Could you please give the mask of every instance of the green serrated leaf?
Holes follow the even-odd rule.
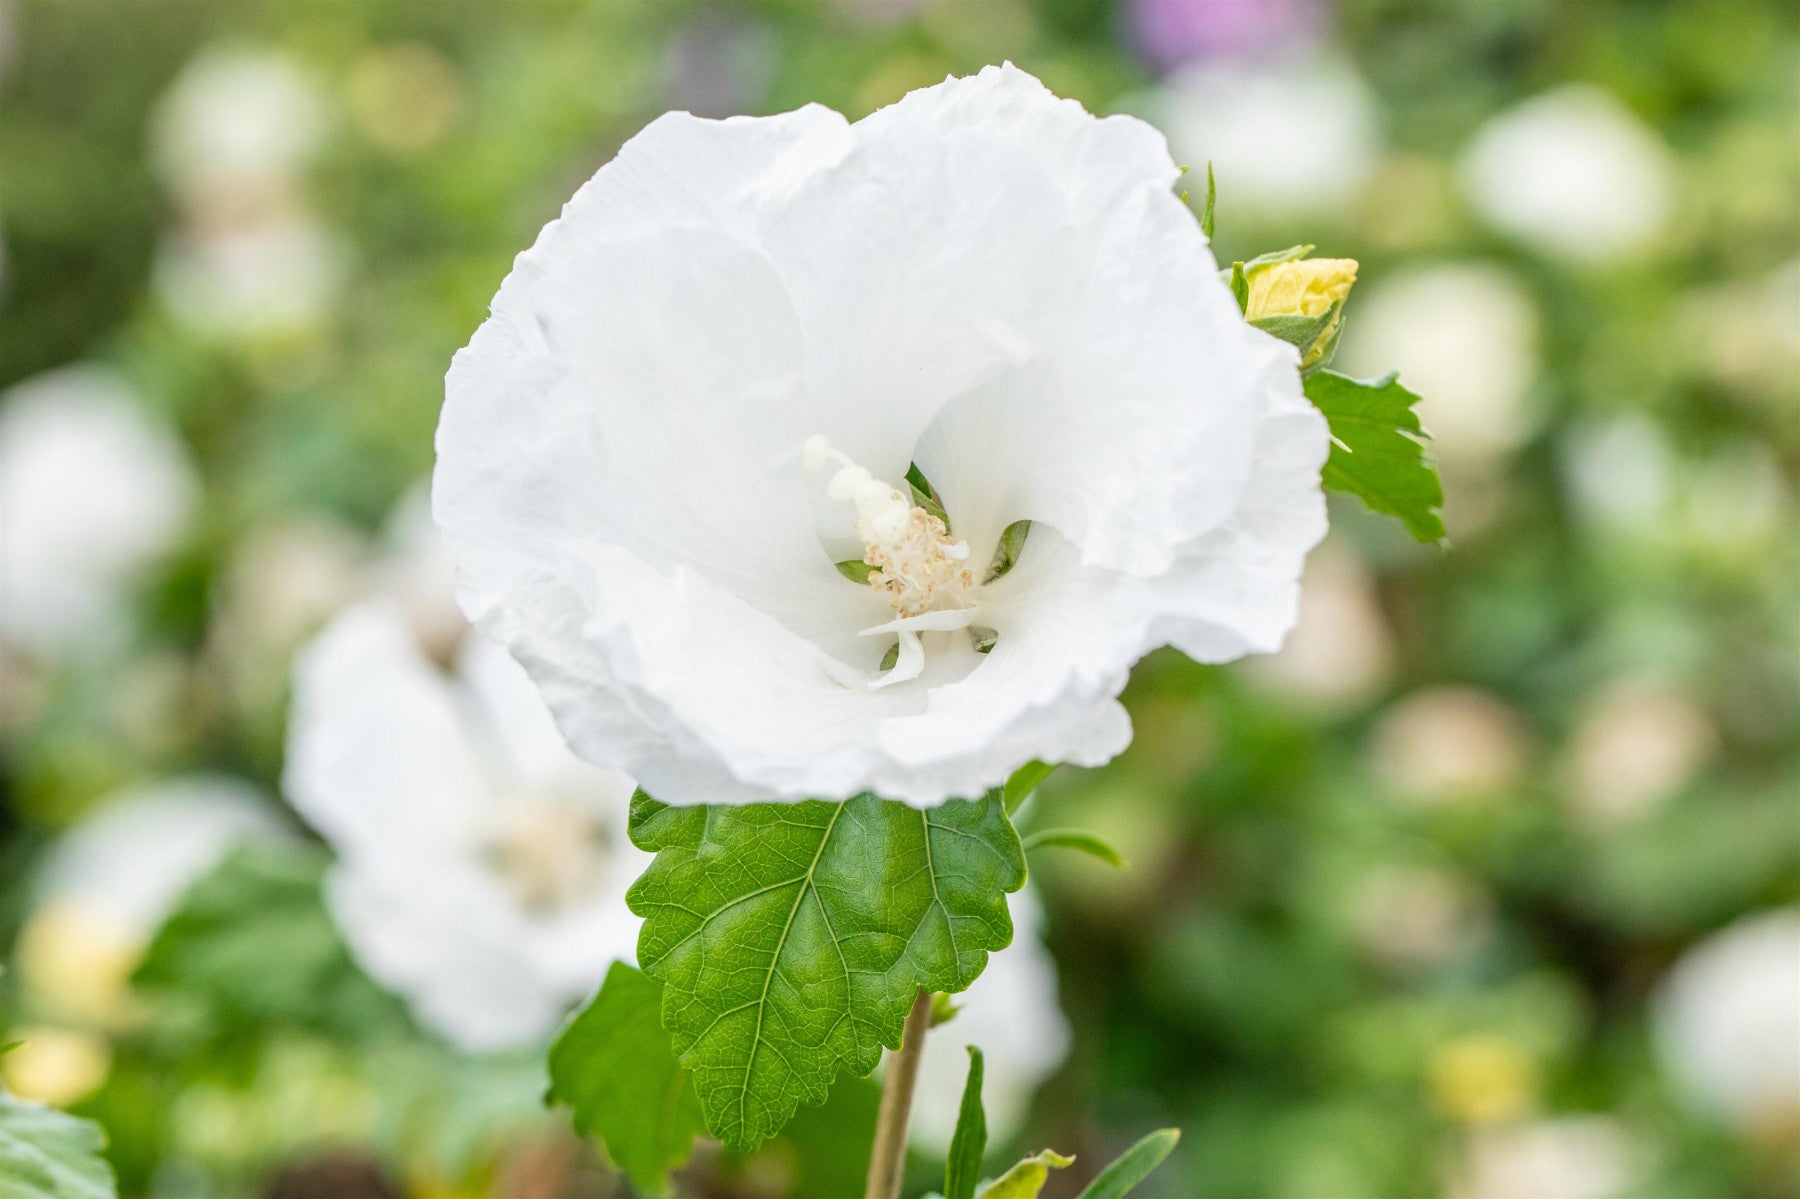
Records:
[[[400,1002],[371,981],[354,962],[324,904],[320,885],[329,860],[317,846],[261,844],[240,846],[192,885],[152,942],[132,979],[136,985],[201,997],[223,1018],[290,1024],[353,1038],[405,1025],[406,1017]]]
[[[1126,868],[1128,863],[1119,851],[1096,834],[1079,829],[1056,828],[1038,831],[1024,838],[1023,844],[1027,852],[1045,846],[1073,849],[1086,853],[1121,869]]]
[[[834,566],[846,578],[853,582],[866,585],[876,568],[859,559],[851,559],[838,562]]]
[[[116,1199],[117,1191],[113,1172],[103,1155],[107,1139],[98,1125],[39,1104],[28,1102],[0,1091],[0,1199]]]
[[[632,801],[631,839],[658,857],[627,895],[630,908],[644,919],[638,952],[644,971],[664,986],[662,1017],[682,1065],[692,1072],[707,1126],[716,1138],[747,1149],[778,1131],[801,1103],[819,1104],[839,1070],[866,1076],[876,1067],[883,1046],[895,1047],[918,990],[965,990],[985,966],[988,953],[1006,947],[1012,932],[1004,895],[1024,885],[1023,851],[998,797],[952,802],[925,812],[865,795],[847,801],[673,808],[640,793]]]
[[[600,1137],[613,1161],[628,1173],[637,1189],[658,1194],[666,1193],[669,1170],[685,1161],[704,1126],[691,1076],[680,1065],[660,1020],[662,987],[629,964],[614,962],[594,999],[564,1028],[549,1052],[549,1101],[570,1106],[578,1133]]]
[[[1121,1199],[1138,1185],[1166,1159],[1180,1139],[1179,1130],[1171,1128],[1156,1131],[1146,1135],[1106,1167],[1080,1194],[1076,1199]]]
[[[1074,1157],[1062,1155],[1051,1150],[1046,1149],[1030,1157],[1023,1159],[981,1191],[979,1199],[1036,1199],[1045,1184],[1050,1168],[1063,1169],[1074,1162]]]
[[[1326,487],[1355,494],[1371,509],[1399,517],[1415,538],[1423,542],[1441,542],[1445,534],[1441,513],[1443,498],[1441,484],[1425,442],[1426,435],[1413,408],[1420,398],[1398,383],[1395,375],[1369,383],[1324,369],[1305,378],[1305,393],[1327,418],[1334,442],[1321,479]]]
[[[979,1049],[972,1045],[967,1047],[970,1058],[970,1065],[957,1119],[946,1160],[944,1199],[973,1199],[978,1182],[987,1140],[985,1113],[981,1096],[985,1061]]]
[[[1020,520],[1011,523],[1003,530],[985,580],[991,582],[1005,575],[1016,565],[1031,530],[1031,520]]]
[[[1025,801],[1055,769],[1055,765],[1033,760],[1018,768],[1007,780],[1002,789],[1002,796],[1006,814],[1010,817],[1016,814]]]
[[[1207,167],[1207,188],[1201,216],[1201,227],[1206,237],[1211,240],[1214,233],[1215,212],[1217,193],[1213,164],[1209,161]]]

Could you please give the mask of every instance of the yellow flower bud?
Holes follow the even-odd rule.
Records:
[[[1499,1035],[1472,1034],[1451,1041],[1434,1053],[1428,1068],[1430,1090],[1436,1107],[1449,1118],[1468,1124],[1502,1123],[1519,1117],[1529,1111],[1535,1100],[1537,1085],[1535,1064],[1522,1046]]]
[[[45,1027],[12,1030],[21,1043],[0,1059],[0,1076],[9,1091],[22,1098],[59,1107],[66,1107],[93,1094],[103,1083],[111,1067],[112,1055],[109,1043],[90,1033]]]
[[[1300,345],[1303,370],[1319,364],[1333,347],[1341,322],[1341,307],[1356,279],[1358,264],[1354,259],[1303,258],[1251,267],[1244,275],[1248,290],[1246,318],[1253,322],[1323,318],[1339,305],[1337,313]],[[1287,340],[1297,340],[1286,332],[1268,329]]]

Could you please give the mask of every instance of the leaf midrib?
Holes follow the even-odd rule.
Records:
[[[826,847],[847,804],[839,804],[834,808],[832,816],[823,833],[813,859],[800,881],[795,901],[772,953],[761,993],[757,1002],[757,1016],[752,1045],[740,1082],[739,1125],[741,1129],[747,1125],[747,1104],[750,1080],[754,1071],[754,1065],[763,1043],[761,1032],[768,1002],[768,993],[793,923],[808,893],[814,892],[813,879]],[[838,953],[845,972],[845,983],[847,990],[850,983],[847,963],[842,960],[841,946]],[[824,907],[821,897],[820,906],[823,913]]]

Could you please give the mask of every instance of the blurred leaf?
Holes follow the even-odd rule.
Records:
[[[0,1091],[0,1199],[114,1199],[117,1193],[113,1172],[103,1156],[106,1136],[98,1125]]]
[[[662,988],[631,965],[615,961],[595,998],[564,1028],[549,1052],[550,1100],[571,1106],[577,1132],[599,1136],[613,1161],[625,1170],[639,1189],[659,1194],[667,1192],[668,1171],[686,1160],[704,1127],[691,1076],[680,1066],[658,1017]]]
[[[1059,847],[1077,850],[1088,854],[1121,869],[1126,868],[1128,863],[1121,853],[1097,834],[1078,829],[1054,828],[1032,833],[1023,840],[1024,848],[1028,852],[1041,847]]]
[[[294,1024],[353,1037],[393,1028],[406,1020],[398,1000],[375,985],[352,960],[325,906],[320,886],[328,862],[322,850],[304,845],[242,846],[194,884],[151,943],[133,981],[146,988],[176,991],[205,1000],[221,1016],[241,1020]]]
[[[840,1199],[844,1196],[860,1194],[866,1180],[881,1092],[880,1086],[868,1078],[840,1077],[833,1083],[829,1097],[822,1106],[800,1108],[772,1145],[788,1152],[795,1173],[791,1188],[792,1199]]]
[[[1146,1135],[1106,1167],[1079,1195],[1077,1199],[1119,1199],[1130,1192],[1164,1161],[1179,1141],[1180,1131],[1169,1127]]]
[[[1204,234],[1210,240],[1214,234],[1216,202],[1217,194],[1215,174],[1213,164],[1209,161],[1207,167],[1207,187],[1201,217],[1201,226]]]
[[[944,1199],[973,1199],[987,1142],[987,1129],[981,1095],[984,1067],[982,1052],[974,1046],[968,1046],[970,1065],[961,1101],[958,1119],[947,1154]]]
[[[1398,383],[1395,374],[1373,382],[1360,381],[1327,369],[1306,378],[1305,394],[1326,415],[1334,442],[1321,479],[1326,487],[1355,494],[1371,509],[1399,517],[1416,539],[1423,542],[1441,542],[1445,534],[1441,513],[1443,490],[1425,443],[1425,433],[1413,408],[1420,398]]]
[[[674,808],[638,793],[631,808],[633,842],[658,856],[627,896],[632,910],[645,919],[638,950],[644,971],[665,986],[662,1016],[682,1064],[693,1072],[708,1129],[727,1144],[748,1149],[780,1130],[801,1103],[821,1103],[839,1069],[866,1076],[878,1063],[883,1045],[895,1046],[918,989],[963,991],[1012,936],[1004,894],[1024,885],[1023,851],[998,799],[954,801],[926,811],[864,795],[847,801]]]
[[[1073,1163],[1074,1159],[1046,1149],[1017,1163],[1000,1178],[991,1183],[980,1192],[980,1199],[1036,1199],[1044,1186],[1051,1168],[1062,1169]]]
[[[1015,815],[1024,802],[1055,769],[1055,765],[1033,760],[1018,768],[1007,780],[1002,790],[1002,794],[1005,810],[1008,816]]]

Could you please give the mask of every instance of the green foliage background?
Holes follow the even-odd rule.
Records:
[[[1369,568],[1394,655],[1378,681],[1328,704],[1273,685],[1253,666],[1207,670],[1165,653],[1143,663],[1128,697],[1138,740],[1112,767],[1056,775],[1036,802],[1035,825],[1098,828],[1133,862],[1123,874],[1075,853],[1033,854],[1076,1044],[1037,1102],[1027,1142],[1102,1161],[1152,1127],[1182,1128],[1177,1155],[1138,1194],[1216,1199],[1376,1199],[1441,1193],[1470,1114],[1446,1075],[1457,1045],[1498,1043],[1525,1064],[1528,1113],[1610,1112],[1650,1151],[1630,1194],[1646,1199],[1776,1198],[1797,1184],[1792,1149],[1752,1142],[1689,1106],[1651,1056],[1645,1009],[1656,980],[1688,943],[1742,914],[1800,901],[1800,701],[1795,636],[1800,367],[1754,331],[1762,280],[1800,254],[1796,101],[1800,16],[1781,1],[1356,0],[1337,7],[1331,38],[1377,90],[1388,144],[1364,203],[1306,228],[1241,209],[1221,176],[1218,248],[1224,261],[1302,240],[1362,261],[1362,289],[1422,261],[1499,261],[1527,282],[1543,323],[1535,432],[1472,481],[1446,469],[1451,551],[1416,544],[1394,523],[1334,502],[1334,539]],[[34,669],[28,698],[0,711],[0,947],[10,944],[28,911],[31,870],[54,835],[118,785],[206,767],[277,783],[285,662],[262,681],[226,671],[210,648],[237,555],[267,529],[313,520],[368,534],[428,467],[444,368],[479,321],[512,256],[625,137],[667,106],[772,112],[816,100],[858,116],[915,86],[1008,57],[1100,112],[1121,106],[1152,81],[1126,47],[1112,0],[946,0],[876,23],[816,0],[275,3],[268,0],[38,0],[17,5],[0,94],[0,385],[80,359],[116,362],[189,441],[207,487],[202,520],[136,596],[132,661]],[[140,1197],[409,1194],[424,1199],[607,1194],[624,1183],[546,1138],[540,1062],[457,1059],[352,979],[332,993],[165,992],[151,1021],[117,1042],[108,1083],[76,1108],[105,1124],[125,1193]],[[170,318],[150,285],[156,249],[175,217],[147,154],[148,117],[173,77],[201,49],[234,43],[285,50],[321,78],[335,107],[306,201],[350,248],[348,284],[323,321],[280,337],[209,340]],[[1456,197],[1454,161],[1485,117],[1548,86],[1579,79],[1611,89],[1659,131],[1679,160],[1679,208],[1667,234],[1644,255],[1605,269],[1570,269],[1485,231]],[[1680,790],[1634,821],[1596,828],[1571,811],[1568,761],[1585,712],[1610,685],[1651,671],[1704,711],[1717,748]],[[1762,525],[1669,518],[1626,530],[1582,521],[1567,477],[1568,454],[1597,419],[1642,415],[1668,435],[1678,484],[1747,454],[1775,462],[1784,487]],[[1424,804],[1396,801],[1397,711],[1444,686],[1473,688],[1508,711],[1520,761],[1489,793]],[[431,46],[452,66],[457,99],[442,136],[402,154],[371,137],[346,82],[368,55],[399,42]],[[1419,867],[1455,881],[1474,930],[1431,960],[1396,962],[1357,913],[1367,879]],[[843,1132],[806,1113],[755,1159],[708,1153],[705,1195],[844,1194]],[[275,922],[305,930],[320,978],[339,968],[296,859],[238,879],[282,893]],[[176,937],[166,952],[218,964],[243,948]],[[34,1016],[0,992],[0,1031]],[[868,1120],[867,1092],[847,1089],[848,1125]],[[1075,1194],[1073,1169],[1044,1192]]]

